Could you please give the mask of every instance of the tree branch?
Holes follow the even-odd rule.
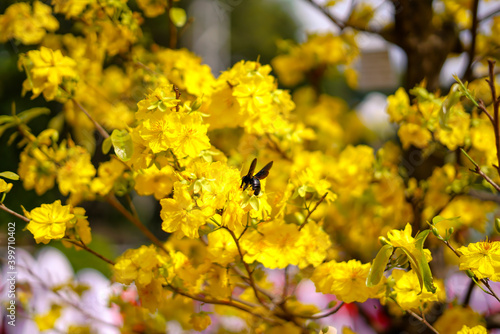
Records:
[[[470,31],[472,37],[470,46],[468,52],[468,63],[465,72],[463,76],[463,80],[466,81],[470,80],[472,73],[472,67],[474,60],[475,56],[476,42],[477,35],[478,19],[478,10],[479,0],[474,0],[472,7],[472,22],[471,26]]]

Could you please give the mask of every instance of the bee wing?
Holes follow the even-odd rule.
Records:
[[[260,170],[254,177],[260,180],[265,178],[269,175],[269,171],[271,168],[273,164],[273,161],[272,161],[269,163]]]
[[[257,161],[257,157],[256,159],[255,157],[251,164],[249,170],[248,175],[247,173],[246,177],[252,178],[253,173],[255,169]]]

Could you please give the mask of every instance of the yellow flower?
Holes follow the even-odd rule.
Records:
[[[379,290],[379,286],[372,287],[370,288],[366,286],[366,281],[371,265],[370,263],[364,264],[357,260],[350,260],[347,262],[340,262],[332,261],[319,265],[315,270],[311,278],[315,284],[317,292],[328,294],[335,294],[337,298],[347,303],[358,302],[364,302],[369,298],[374,298]]]
[[[440,333],[445,334],[455,334],[465,325],[469,326],[484,325],[484,320],[482,316],[478,313],[473,310],[469,307],[463,307],[458,305],[447,309],[444,312],[439,318],[432,326]]]
[[[234,260],[239,253],[235,242],[233,238],[227,230],[223,229],[218,229],[208,235],[208,244],[207,251],[212,261],[220,264],[224,266],[234,261]]]
[[[56,165],[47,155],[51,156],[53,153],[53,149],[45,147],[31,149],[29,146],[20,154],[20,161],[18,169],[18,173],[23,183],[24,188],[27,190],[35,189],[37,195],[41,195],[54,186],[56,177]]]
[[[404,248],[410,252],[410,253],[414,254],[416,250],[415,243],[416,243],[416,239],[412,237],[412,228],[410,223],[407,223],[403,231],[394,229],[394,230],[389,231],[387,235],[389,243],[394,247],[399,247]],[[424,254],[428,263],[432,260],[432,255],[428,249],[424,249]],[[418,256],[420,254],[415,254]]]
[[[211,147],[207,133],[208,124],[203,124],[203,123],[200,113],[194,112],[189,114],[181,113],[175,113],[178,117],[175,123],[175,131],[171,134],[172,140],[172,146],[175,154],[179,157],[196,157],[200,154],[202,150],[206,150]]]
[[[284,268],[290,265],[297,265],[302,257],[308,255],[304,253],[302,248],[296,247],[300,237],[300,233],[297,225],[287,224],[279,220],[266,223],[256,231],[246,232],[241,239],[241,246],[245,251],[244,260],[249,263],[256,261],[260,262],[268,269]]]
[[[408,149],[412,145],[419,148],[423,148],[427,147],[432,138],[430,131],[425,128],[419,125],[412,123],[403,123],[398,131],[398,135],[403,145],[403,149]]]
[[[70,212],[70,206],[62,206],[60,199],[51,204],[42,204],[42,206],[34,209],[30,212],[28,216],[31,220],[26,227],[34,236],[36,242],[47,244],[52,239],[60,239],[64,237],[66,229],[67,222],[75,217]]]
[[[445,235],[446,229],[452,226],[456,229],[464,225],[469,226],[483,233],[485,232],[485,227],[488,220],[487,215],[496,209],[497,205],[493,202],[481,200],[467,196],[458,196],[453,199],[453,201],[446,206],[441,213],[440,216],[447,218],[461,217],[457,220],[445,221],[439,223],[437,227],[441,235]]]
[[[77,64],[73,59],[63,56],[60,50],[53,50],[42,46],[39,51],[37,50],[29,51],[26,55],[32,63],[27,66],[24,58],[20,57],[20,63],[28,67],[28,78],[23,83],[23,95],[30,89],[33,93],[31,100],[37,97],[42,93],[47,101],[55,99],[59,92],[59,85],[63,83],[63,80],[77,80],[76,68]]]
[[[129,284],[135,281],[138,286],[145,286],[151,283],[156,274],[156,271],[159,266],[156,249],[154,245],[146,246],[144,245],[137,249],[129,249],[117,259],[116,263],[114,266],[114,276],[117,281],[124,284]]]
[[[175,125],[178,125],[178,120],[175,114],[163,112],[158,110],[148,114],[148,118],[144,120],[138,128],[138,132],[141,137],[149,147],[153,153],[157,153],[168,150],[171,146],[173,138],[172,133],[176,133]]]
[[[174,171],[172,167],[168,165],[163,167],[159,171],[155,164],[149,168],[140,170],[135,178],[135,189],[139,195],[145,196],[153,194],[157,200],[159,200],[165,197],[172,192],[174,182],[177,180],[174,174]]]
[[[174,186],[174,194],[173,199],[162,199],[160,202],[162,209],[160,214],[163,221],[162,228],[165,232],[171,233],[180,231],[189,238],[199,238],[198,229],[206,223],[206,217],[203,211],[196,207],[194,202],[186,188],[181,183],[177,182]]]
[[[500,241],[495,241],[493,242],[485,241],[484,242],[470,243],[467,247],[463,246],[457,250],[463,255],[460,258],[460,270],[471,270],[479,279],[488,278],[494,281],[500,281]]]
[[[348,195],[354,197],[360,197],[364,191],[368,187],[373,175],[372,168],[375,160],[373,148],[362,145],[358,146],[347,146],[342,152],[332,168],[329,176],[334,180],[332,188],[336,191],[335,192],[344,196]]]
[[[461,330],[456,333],[459,334],[487,334],[487,330],[484,326],[480,325],[470,328],[468,326],[464,325]]]
[[[12,189],[13,185],[12,183],[7,183],[5,180],[1,179],[0,180],[0,193],[6,192],[4,193],[6,193],[10,191]]]
[[[409,97],[404,88],[400,87],[395,94],[388,97],[387,100],[388,104],[387,108],[387,112],[390,117],[390,121],[398,123],[407,117],[412,111],[410,104]]]
[[[78,146],[72,146],[75,145],[71,143],[66,155],[68,158],[62,166],[57,170],[57,179],[60,192],[64,195],[71,193],[84,193],[88,191],[91,180],[95,175],[96,171],[90,160],[91,160],[90,153],[82,147]]]
[[[109,161],[101,163],[98,169],[98,176],[92,180],[91,187],[92,192],[99,194],[101,196],[105,196],[116,186],[116,182],[123,174],[126,167],[123,162],[117,159],[112,159]],[[89,174],[90,176],[90,169]]]
[[[53,304],[48,312],[44,314],[36,314],[34,317],[34,322],[35,322],[37,326],[39,331],[43,332],[52,329],[54,329],[55,323],[59,318],[61,315],[61,306]]]
[[[442,294],[442,290],[440,284],[436,284],[437,288],[436,294],[429,292],[426,287],[421,289],[417,275],[413,270],[407,271],[396,269],[392,271],[391,277],[395,280],[394,291],[396,295],[396,300],[399,306],[405,310],[413,309],[417,309],[424,306],[424,304],[435,301],[439,301]]]
[[[435,132],[435,137],[444,145],[450,150],[456,150],[458,146],[463,146],[467,137],[469,136],[470,120],[470,115],[464,111],[462,105],[457,105],[449,111],[451,114],[448,120],[447,124],[447,128],[438,127]],[[493,132],[492,130],[489,131]]]
[[[310,265],[317,267],[323,262],[327,255],[327,253],[331,246],[330,236],[317,224],[313,221],[309,221],[300,232],[300,236],[295,246],[301,250],[302,255],[299,259],[298,267],[302,269]]]
[[[85,215],[85,209],[80,207],[75,207],[72,211],[76,218],[76,222],[70,221],[67,222],[66,236],[74,240],[81,240],[86,246],[92,241],[90,225]],[[62,240],[63,245],[66,247],[75,247],[75,249],[80,250],[81,248],[74,244],[66,241]]]
[[[52,0],[52,4],[54,7],[54,13],[64,13],[66,19],[79,16],[84,9],[85,9],[88,4],[93,2],[93,0]]]
[[[4,15],[0,15],[0,30],[2,33],[0,36],[0,42],[4,43],[9,39],[13,38],[18,40],[27,45],[40,43],[48,31],[56,31],[59,27],[59,23],[56,18],[52,15],[52,11],[51,7],[36,0],[33,4],[33,11],[28,3],[21,2],[13,4],[7,8]]]
[[[199,312],[201,313],[196,313],[191,315],[190,323],[192,324],[194,330],[198,331],[202,331],[206,329],[211,323],[211,320],[208,314],[204,312]]]
[[[166,8],[168,7],[167,4],[167,0],[137,0],[137,4],[142,11],[143,11],[145,16],[148,17],[155,17],[160,15],[164,13]]]

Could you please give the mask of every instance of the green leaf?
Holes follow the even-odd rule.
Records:
[[[12,127],[14,127],[17,125],[14,123],[7,123],[0,126],[0,138],[6,130]]]
[[[393,246],[387,244],[382,247],[377,254],[370,269],[369,273],[366,280],[366,284],[368,287],[372,287],[378,284],[382,278],[388,261],[391,256],[393,252],[394,248]]]
[[[457,75],[453,75],[453,78],[458,82],[460,91],[461,91],[463,95],[464,95],[477,107],[479,107],[479,105],[472,93],[468,88],[467,85],[468,84],[467,82],[464,84]]]
[[[27,110],[26,110],[18,114],[17,116],[23,123],[27,123],[28,122],[34,118],[44,114],[48,114],[50,113],[50,109],[42,107],[36,107],[38,108],[34,108]]]
[[[102,151],[104,154],[108,154],[112,146],[112,144],[111,137],[105,138],[102,144]]]
[[[13,121],[14,119],[14,117],[12,116],[4,115],[0,115],[0,124],[9,123]]]
[[[169,16],[172,22],[175,26],[180,28],[180,27],[184,26],[187,20],[187,16],[185,10],[181,8],[171,8],[169,11]]]
[[[419,262],[415,256],[407,249],[403,247],[399,247],[406,255],[410,263],[411,267],[417,275],[419,282],[421,290],[421,292],[424,284],[422,272],[419,270],[418,265]]]
[[[460,216],[456,217],[449,218],[445,218],[441,216],[437,215],[439,216],[435,216],[432,220],[433,225],[435,225],[442,221],[455,221],[459,220]]]
[[[436,289],[433,283],[433,279],[431,271],[428,263],[425,256],[423,247],[425,240],[429,234],[431,230],[424,230],[415,237],[416,241],[415,245],[417,254],[418,268],[423,279],[423,284],[429,292],[435,293]]]
[[[129,161],[133,153],[133,144],[131,136],[126,130],[121,130],[115,129],[112,133],[110,137],[116,154],[122,161]]]
[[[8,171],[5,171],[0,173],[0,177],[1,177],[12,180],[19,180],[19,176],[16,173]]]

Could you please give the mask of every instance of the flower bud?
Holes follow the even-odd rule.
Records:
[[[500,218],[496,218],[495,221],[495,229],[497,233],[500,233]]]
[[[466,271],[467,276],[471,278],[475,278],[475,274],[469,269],[467,270]]]
[[[383,245],[387,245],[388,243],[390,246],[390,243],[385,237],[381,236],[378,238],[379,242]]]

